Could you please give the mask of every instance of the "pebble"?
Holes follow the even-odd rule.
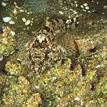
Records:
[[[73,21],[76,22],[77,20],[76,16],[74,19],[73,17]]]
[[[66,22],[67,24],[71,23],[71,20],[69,18]]]
[[[107,9],[107,5],[106,5],[102,8]]]
[[[59,14],[63,15],[64,13],[61,11],[59,11]]]
[[[0,4],[4,7],[6,7],[7,4],[4,2],[3,2]]]
[[[86,3],[83,4],[85,7],[89,5]]]
[[[78,4],[75,4],[76,7],[78,7]]]
[[[78,101],[81,99],[79,97],[75,97],[75,100]]]
[[[82,4],[81,7],[82,8],[84,8]]]
[[[40,87],[39,86],[35,86],[36,89],[40,89]]]
[[[57,79],[57,77],[52,77],[52,81],[58,80]]]
[[[3,21],[6,23],[8,23],[11,19],[11,17],[3,17]]]
[[[89,8],[89,7],[87,3],[83,3],[85,4],[81,5],[81,8],[83,8],[83,11],[87,12],[85,11],[90,9]]]
[[[16,8],[13,10],[13,12],[16,16],[18,12]]]
[[[15,33],[16,32],[12,31],[10,32],[13,37],[15,34]]]
[[[98,68],[104,67],[104,64],[100,64],[95,67]]]
[[[15,24],[15,22],[11,20],[10,19],[9,24]]]
[[[24,10],[20,10],[20,12],[24,12]]]
[[[31,21],[29,20],[28,19],[25,23],[26,26],[30,24]]]
[[[87,6],[84,8],[87,10],[90,8]]]
[[[91,13],[91,11],[88,11],[88,13]]]
[[[87,10],[83,9],[84,12],[87,12],[85,11]]]
[[[96,3],[99,4],[99,2]]]
[[[26,18],[23,17],[22,20],[24,22],[26,22]]]

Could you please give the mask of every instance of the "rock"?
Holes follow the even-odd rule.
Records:
[[[26,22],[26,20],[23,16],[22,21],[25,22]]]
[[[15,33],[16,32],[12,31],[10,32],[13,37],[15,34]]]
[[[25,101],[22,107],[39,107],[39,104],[43,103],[42,102],[41,98],[39,93],[35,93],[33,94],[28,98],[26,102]]]
[[[0,35],[0,53],[6,56],[10,56],[9,55],[14,53],[16,48],[16,40],[14,36],[14,32],[8,27],[6,27],[3,29],[3,33],[1,34]]]
[[[7,4],[4,2],[3,2],[0,4],[4,7],[6,7]]]
[[[11,19],[11,17],[5,16],[7,17],[3,17],[3,21],[6,23],[8,23]]]
[[[24,68],[21,64],[12,62],[10,61],[8,61],[6,65],[6,69],[5,67],[6,72],[10,73],[12,75],[16,75],[17,76],[21,75],[25,73],[25,69]]]
[[[22,107],[23,100],[24,101],[25,101],[27,97],[28,99],[28,95],[29,89],[30,87],[29,82],[24,76],[20,76],[17,78],[16,78],[12,76],[13,77],[11,77],[7,79],[9,87],[8,85],[4,94],[3,92],[3,96],[1,97],[3,97],[2,102],[3,102],[3,106],[1,107],[14,107],[19,106],[17,107]]]
[[[10,19],[9,24],[11,24],[11,25],[15,24],[15,22],[11,20]]]
[[[28,19],[25,23],[26,26],[30,24],[31,21],[29,20]]]

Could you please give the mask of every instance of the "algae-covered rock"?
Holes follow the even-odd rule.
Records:
[[[12,75],[16,75],[17,76],[21,75],[25,73],[25,67],[21,65],[21,64],[17,62],[17,63],[9,61],[6,63],[6,65],[5,70]]]
[[[4,81],[5,80],[3,76],[0,76],[0,85],[2,85]]]
[[[4,90],[2,90],[5,84],[6,78],[6,76],[2,74],[0,74],[0,95],[4,94],[1,92]]]
[[[21,106],[24,107],[40,107],[40,105],[42,102],[41,98],[39,93],[34,93],[26,100],[28,101],[24,102],[25,103]]]
[[[13,77],[11,77],[7,79],[7,84],[8,84],[6,88],[5,89],[5,93],[3,95],[2,99],[2,103],[3,107],[17,107],[15,106],[20,107],[21,103],[28,97],[28,94],[30,86],[28,81],[25,77],[21,76],[17,78]]]
[[[16,42],[13,32],[9,27],[5,27],[2,34],[0,34],[0,53],[6,55],[4,56],[9,56],[9,55],[14,53],[15,51],[16,46]]]

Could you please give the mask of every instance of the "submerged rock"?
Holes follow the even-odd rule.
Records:
[[[40,106],[42,103],[42,101],[39,93],[33,93],[27,100],[27,101],[23,103],[22,107],[40,107]]]
[[[3,17],[3,21],[6,23],[10,21],[11,19],[11,17]]]
[[[22,75],[26,72],[25,71],[24,65],[23,67],[20,63],[16,63],[9,61],[6,63],[6,67],[5,68],[6,72],[10,73],[12,75],[16,75],[17,76]]]
[[[22,104],[25,99],[26,101],[26,99],[28,96],[28,94],[30,86],[29,82],[25,77],[21,76],[17,77],[19,78],[13,77],[11,77],[7,78],[7,80],[6,84],[8,84],[6,88],[5,90],[4,88],[5,93],[3,93],[2,100],[2,107],[6,107],[17,106],[21,106],[21,104]]]
[[[0,53],[6,56],[10,56],[9,55],[14,53],[15,51],[16,45],[16,41],[15,37],[14,37],[12,32],[13,32],[9,27],[5,27],[3,30],[3,32],[4,33],[0,34]]]

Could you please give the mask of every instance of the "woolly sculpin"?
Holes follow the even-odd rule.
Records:
[[[40,29],[40,30],[34,32],[34,38],[30,41],[26,45],[29,56],[29,58],[31,61],[33,66],[33,70],[37,72],[41,72],[51,68],[52,67],[59,61],[65,57],[67,55],[64,53],[68,52],[65,50],[69,50],[77,51],[76,43],[75,39],[80,36],[93,35],[97,34],[98,33],[103,29],[104,25],[104,20],[106,13],[104,7],[104,1],[100,1],[92,0],[91,1],[87,0],[83,1],[79,0],[52,0],[51,2],[47,2],[50,7],[50,11],[46,12],[48,13],[46,18],[45,23]],[[64,36],[66,32],[70,32],[71,37],[66,40],[65,41],[65,36]],[[68,48],[61,46],[60,42],[60,38],[62,43],[63,40],[63,44],[67,44],[67,46],[69,42],[70,47]],[[49,16],[49,12],[52,12],[53,14],[54,15],[50,14]],[[80,66],[83,68],[83,65]],[[59,8],[55,8],[55,6],[57,7]],[[72,51],[71,52],[72,55]]]

